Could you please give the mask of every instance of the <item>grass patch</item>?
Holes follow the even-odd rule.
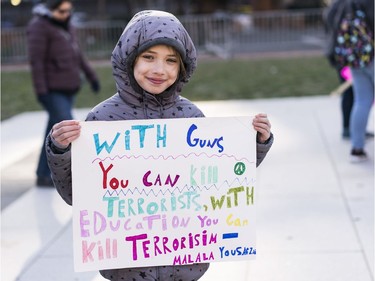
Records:
[[[329,65],[324,57],[312,57],[302,58],[293,58],[264,59],[258,60],[200,61],[197,70],[191,80],[182,91],[184,96],[194,101],[203,100],[253,99],[282,97],[323,95],[327,94],[339,84],[336,73]],[[2,71],[1,91],[2,95],[1,106],[1,120],[26,111],[42,110],[34,95],[29,71]],[[101,82],[101,92],[97,95],[93,94],[87,82],[83,86],[77,98],[76,103],[77,108],[86,107],[90,108],[114,94],[116,90],[111,68],[110,66],[95,67]]]
[[[184,89],[184,95],[194,100],[243,99],[272,98],[277,97],[302,96],[323,95],[328,93],[339,84],[335,71],[330,67],[325,58],[321,57],[308,58],[289,58],[242,61],[238,60],[219,62],[205,62],[200,64],[192,80]]]

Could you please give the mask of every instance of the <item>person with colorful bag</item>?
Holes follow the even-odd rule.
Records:
[[[338,69],[342,69],[346,66],[350,67],[353,81],[354,97],[354,102],[350,117],[350,136],[352,145],[351,156],[351,162],[362,162],[368,159],[366,152],[364,151],[366,132],[370,111],[374,101],[374,4],[374,0],[346,0],[342,1],[337,1],[332,4],[332,8],[335,12],[328,13],[328,18],[331,17],[332,31],[327,54],[326,54],[331,63]]]
[[[351,21],[354,23],[359,22],[363,22],[367,24],[368,29],[364,32],[362,37],[358,36],[357,38],[359,48],[367,48],[366,54],[362,56],[358,65],[349,65],[351,70],[353,82],[354,96],[354,102],[350,120],[350,133],[352,146],[351,155],[351,162],[355,163],[365,161],[368,159],[366,152],[364,151],[366,132],[370,111],[374,102],[374,0],[358,0],[356,1],[348,1],[353,8],[356,15],[364,20],[362,21],[356,17]]]

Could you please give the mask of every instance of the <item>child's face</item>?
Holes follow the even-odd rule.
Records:
[[[134,76],[138,84],[146,91],[152,94],[159,94],[163,92],[175,82],[178,76],[180,67],[180,62],[176,51],[171,47],[164,45],[157,45],[150,48],[138,56],[135,62],[134,69]]]

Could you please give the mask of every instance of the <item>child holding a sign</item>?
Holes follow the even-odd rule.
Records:
[[[146,119],[179,118],[204,117],[203,113],[192,103],[179,95],[183,86],[190,78],[196,67],[196,52],[193,42],[185,29],[176,17],[171,14],[160,11],[142,11],[135,15],[126,27],[117,44],[112,54],[112,60],[113,72],[118,92],[113,96],[96,106],[87,116],[86,121],[104,120],[103,121]],[[70,143],[80,136],[80,128],[79,121],[73,120],[66,120],[55,124],[46,141],[46,148],[53,179],[58,192],[68,204],[72,205],[72,185]],[[174,266],[162,266],[142,268],[132,268],[101,270],[101,275],[110,280],[198,280],[208,268],[208,263]],[[270,130],[271,126],[266,114],[257,114],[253,121],[253,126],[257,133],[257,166],[263,161],[273,142],[273,136]]]

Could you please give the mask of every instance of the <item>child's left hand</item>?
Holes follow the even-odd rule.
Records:
[[[257,141],[261,143],[264,143],[270,138],[271,134],[271,125],[268,119],[267,114],[263,113],[260,113],[255,116],[252,123],[254,128],[257,132]]]

